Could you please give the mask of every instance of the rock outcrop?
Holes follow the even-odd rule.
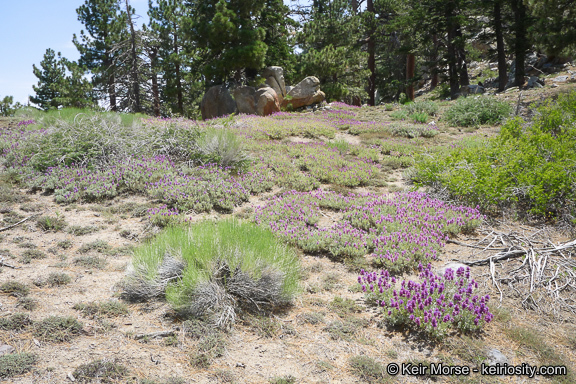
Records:
[[[231,114],[236,111],[236,104],[230,93],[226,87],[222,85],[214,86],[208,89],[201,102],[201,115],[204,120],[222,116]]]
[[[276,66],[270,66],[272,67],[267,67],[264,71],[262,75],[266,80],[266,84],[268,84],[271,88],[275,90],[279,100],[281,103],[286,94],[287,94],[285,82],[283,74],[283,68]]]
[[[272,88],[267,86],[257,89],[253,87],[245,86],[236,88],[233,92],[233,94],[239,113],[250,114],[254,114],[262,116],[266,116],[280,111],[280,102],[276,91]]]
[[[246,114],[265,116],[278,112],[283,108],[294,110],[304,107],[315,108],[314,104],[324,101],[326,95],[320,89],[320,80],[313,76],[307,77],[294,87],[286,86],[282,67],[272,66],[264,70],[262,76],[265,80],[265,84],[257,88],[249,86],[239,86],[232,90],[233,97],[224,85],[214,86],[208,89],[201,102],[201,113],[204,120],[226,115],[236,112]]]
[[[307,77],[291,89],[287,94],[282,103],[282,107],[294,109],[322,102],[325,98],[325,94],[320,89],[320,82],[318,78],[314,76]]]

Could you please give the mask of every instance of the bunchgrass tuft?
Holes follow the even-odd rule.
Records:
[[[44,231],[52,231],[54,232],[62,230],[67,224],[64,218],[55,216],[41,216],[36,220],[38,227]]]
[[[134,269],[125,282],[124,297],[134,300],[165,296],[169,303],[177,310],[197,317],[208,317],[218,327],[228,327],[234,322],[238,306],[257,312],[290,302],[297,290],[300,271],[299,263],[295,253],[276,239],[272,233],[255,225],[234,220],[226,220],[218,222],[205,221],[185,227],[170,227],[151,242],[135,250],[133,265]]]

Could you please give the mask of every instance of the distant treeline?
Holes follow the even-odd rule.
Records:
[[[88,0],[76,10],[84,29],[72,39],[80,54],[78,62],[69,61],[51,49],[47,50],[39,67],[33,66],[39,80],[30,101],[41,108],[105,106],[114,111],[143,112],[148,114],[194,116],[206,87],[216,84],[257,84],[262,81],[257,74],[266,66],[275,65],[283,67],[287,83],[292,85],[308,75],[318,76],[329,100],[361,100],[371,105],[397,98],[402,93],[413,99],[415,85],[428,80],[432,88],[442,84],[445,94],[457,98],[462,86],[469,85],[468,63],[485,58],[498,63],[497,77],[500,91],[508,84],[521,86],[525,80],[525,56],[532,51],[539,51],[550,57],[570,55],[576,46],[576,2],[569,0],[369,0],[314,0],[306,5],[285,6],[282,0],[149,0],[148,23],[138,27],[135,22],[136,12],[128,0]]]

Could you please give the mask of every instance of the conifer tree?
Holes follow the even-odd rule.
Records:
[[[30,97],[30,101],[44,110],[53,109],[57,109],[61,104],[58,100],[61,95],[60,88],[64,81],[65,73],[65,68],[59,51],[57,55],[54,50],[48,48],[44,54],[43,59],[40,63],[40,69],[33,64],[33,73],[38,79],[37,85],[33,85],[33,89],[37,95]]]
[[[118,69],[115,59],[121,53],[114,49],[114,46],[127,38],[127,32],[126,13],[122,11],[118,0],[85,0],[84,4],[77,9],[78,19],[84,24],[86,31],[82,30],[79,38],[74,34],[73,42],[80,53],[79,64],[92,72],[93,76],[92,80],[96,91],[107,94],[110,109],[114,111],[118,110],[117,91],[117,82],[116,78]]]
[[[197,48],[203,51],[203,70],[207,83],[220,83],[228,81],[232,77],[239,83],[242,79],[242,72],[254,73],[264,67],[268,47],[264,41],[267,32],[263,26],[262,14],[267,0],[209,0],[197,2],[187,0],[184,4],[191,9],[186,30],[188,39],[197,43]]]

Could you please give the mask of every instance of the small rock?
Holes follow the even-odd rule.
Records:
[[[568,81],[569,77],[565,75],[561,76],[559,76],[551,80],[554,82],[564,82]]]
[[[455,273],[459,268],[463,267],[465,269],[469,267],[464,264],[455,262],[451,262],[449,263],[448,263],[438,269],[437,274],[442,275],[442,277],[445,273],[448,268],[452,269]]]
[[[504,365],[502,364],[507,364],[509,362],[506,356],[499,351],[499,350],[492,348],[488,350],[487,355],[487,361],[488,365],[492,366],[497,364]]]
[[[12,346],[4,344],[5,345],[0,345],[0,356],[14,352],[15,349]]]

